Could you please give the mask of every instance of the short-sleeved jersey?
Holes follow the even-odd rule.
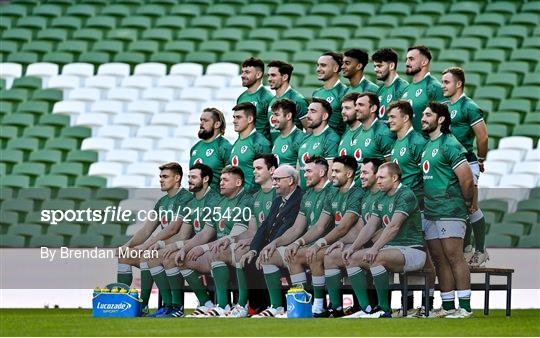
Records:
[[[296,103],[296,114],[294,120],[296,126],[301,126],[300,120],[306,116],[307,112],[307,102],[303,95],[294,89],[289,87],[281,97],[274,96],[270,102],[268,107],[268,111],[267,116],[269,122],[270,128],[270,134],[272,142],[280,135],[280,131],[274,127],[275,123],[272,116],[272,112],[271,108],[273,103],[280,99],[287,98]]]
[[[385,121],[388,119],[387,112],[387,108],[390,103],[397,100],[401,98],[409,84],[407,81],[396,75],[390,86],[386,87],[383,83],[379,88],[376,94],[377,94],[380,102],[380,106],[378,116],[379,120]]]
[[[365,78],[363,76],[359,83],[355,86],[354,87],[350,86],[347,89],[347,90],[346,94],[354,92],[362,93],[363,92],[368,92],[375,93],[379,90],[379,86]]]
[[[436,78],[427,73],[421,81],[414,83],[415,82],[410,82],[402,96],[402,99],[409,101],[413,109],[413,126],[415,130],[422,132],[421,125],[422,114],[430,101],[440,102],[444,102],[447,100],[443,95],[441,84]]]
[[[288,135],[284,137],[279,134],[275,139],[272,148],[272,152],[278,160],[278,165],[287,164],[296,167],[298,159],[298,152],[303,141],[306,136],[304,132],[294,126],[291,131]]]
[[[354,181],[347,191],[343,192],[336,190],[335,194],[331,200],[323,206],[323,210],[322,212],[327,214],[334,218],[334,226],[337,227],[340,225],[343,218],[348,213],[352,213],[361,216],[361,202],[364,195],[364,190],[360,187],[356,186]]]
[[[473,130],[473,126],[483,121],[483,112],[472,99],[471,99],[464,94],[454,103],[448,103],[448,107],[451,117],[451,131],[458,141],[464,146],[467,151],[466,157],[469,162],[473,162],[477,160],[477,158],[473,150],[473,143],[475,138],[475,134]]]
[[[256,154],[261,153],[269,153],[271,149],[270,142],[260,133],[255,128],[252,133],[243,139],[238,138],[233,145],[230,154],[230,163],[234,166],[239,166],[243,171],[245,179],[244,187],[247,192],[257,186],[254,180],[253,169],[253,161]]]
[[[193,146],[190,151],[190,168],[197,163],[201,163],[210,167],[213,172],[213,177],[211,185],[212,188],[217,189],[219,185],[220,176],[222,170],[225,166],[230,164],[230,154],[232,146],[229,141],[220,135],[208,143],[203,140],[200,141]]]
[[[312,97],[324,99],[331,104],[332,108],[332,113],[330,117],[328,122],[329,126],[335,130],[339,135],[344,131],[345,125],[342,119],[341,110],[341,101],[342,97],[346,94],[347,90],[347,86],[346,86],[338,80],[334,86],[330,89],[326,89],[322,86],[313,92]]]
[[[218,206],[218,204],[221,199],[220,194],[213,188],[209,187],[203,197],[199,199],[194,196],[186,205],[187,206],[183,208],[187,210],[185,214],[183,221],[192,225],[195,233],[199,233],[206,225],[212,226],[212,215],[214,208]]]
[[[302,197],[299,213],[305,216],[307,220],[308,229],[315,225],[319,218],[322,212],[323,208],[327,201],[332,198],[335,194],[336,190],[330,182],[331,181],[326,181],[325,185],[320,190],[316,191],[312,188],[306,189]]]
[[[402,171],[402,175],[401,182],[412,190],[416,195],[419,201],[420,208],[423,209],[423,202],[419,199],[423,197],[423,175],[421,166],[422,156],[422,152],[427,141],[422,134],[416,131],[411,127],[405,136],[401,139],[397,138],[391,152],[391,161],[398,164]]]
[[[253,216],[253,197],[243,189],[237,195],[232,198],[230,198],[223,196],[219,202],[216,210],[212,215],[213,218],[212,227],[216,232],[218,240],[219,239],[230,234],[232,228],[236,225],[242,226],[248,228],[249,221]]]
[[[355,183],[360,184],[359,178],[360,174],[361,155],[362,155],[361,149],[357,139],[358,134],[362,128],[360,124],[354,129],[352,129],[347,126],[345,131],[341,137],[341,140],[338,147],[338,156],[343,156],[348,155],[352,156],[356,159],[359,164],[358,169],[355,175]]]
[[[357,143],[360,148],[360,159],[357,161],[361,162],[365,158],[374,158],[385,159],[385,157],[390,156],[395,139],[395,133],[391,132],[386,123],[380,121],[376,118],[372,123],[370,127],[366,130],[361,126],[359,131],[356,137]]]
[[[456,138],[451,134],[442,134],[434,140],[428,140],[426,145],[422,154],[422,162],[425,209],[424,214],[425,218],[431,220],[451,219],[466,220],[468,213],[464,201],[458,179],[454,171],[454,169],[466,161],[465,155],[466,151]]]
[[[386,194],[382,194],[377,202],[377,206],[374,210],[375,214],[381,219],[383,228],[388,226],[396,213],[401,213],[407,216],[406,220],[402,223],[397,234],[387,245],[396,246],[423,246],[424,244],[421,226],[421,216],[416,197],[412,190],[405,186],[400,184],[393,195]]]
[[[269,107],[270,102],[273,98],[273,94],[265,87],[262,84],[254,93],[250,93],[246,90],[239,96],[237,100],[237,104],[242,103],[249,102],[255,105],[257,113],[255,124],[256,130],[269,139],[270,135],[270,126],[267,118],[267,114]]]
[[[266,192],[260,189],[253,195],[253,215],[256,219],[257,229],[267,217],[271,207],[272,203],[276,196],[275,188],[272,187],[269,191]]]
[[[382,192],[381,191],[377,189],[374,193],[370,190],[366,190],[362,199],[361,210],[361,216],[364,223],[364,226],[368,221],[370,216],[373,212],[373,209],[376,205],[376,203],[382,194]]]
[[[160,198],[154,206],[154,210],[157,214],[160,221],[160,225],[162,229],[166,227],[176,218],[182,219],[184,216],[184,211],[183,209],[187,204],[193,197],[193,196],[190,192],[183,188],[180,188],[177,193],[173,196],[166,195]]]
[[[298,152],[298,161],[300,168],[301,186],[304,190],[305,186],[305,180],[303,176],[303,170],[307,159],[313,156],[321,156],[328,160],[333,160],[333,158],[337,156],[337,150],[340,139],[339,135],[334,130],[328,126],[318,135],[312,134],[308,135],[304,140]]]

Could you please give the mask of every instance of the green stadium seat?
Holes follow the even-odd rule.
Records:
[[[104,52],[88,52],[80,55],[78,61],[92,64],[96,66],[106,63],[109,63],[112,59],[110,55],[108,53]]]
[[[354,32],[353,36],[358,38],[369,39],[376,41],[380,40],[385,38],[390,31],[390,28],[374,27],[360,27]]]
[[[504,26],[506,23],[506,19],[505,15],[496,13],[482,13],[474,18],[474,24],[480,24],[498,27]]]
[[[17,20],[17,27],[20,28],[26,28],[30,29],[35,32],[39,30],[45,29],[47,26],[47,19],[43,17],[30,15],[30,16],[23,17]]]
[[[2,16],[14,19],[20,18],[25,16],[29,13],[26,7],[21,5],[15,4],[3,4],[1,12]]]
[[[6,234],[8,231],[9,227],[13,226],[11,225],[16,225],[19,221],[18,216],[16,212],[6,211],[2,211],[2,218],[0,218],[0,234]]]
[[[5,147],[8,141],[18,136],[18,130],[16,127],[12,126],[2,126],[4,125],[0,126],[0,147],[5,150]]]
[[[260,54],[267,50],[267,42],[263,40],[252,40],[246,39],[248,40],[242,40],[237,43],[235,47],[235,50],[240,51],[244,51],[251,52],[255,54]],[[225,52],[228,50],[224,50],[221,52]],[[202,43],[201,45],[201,51],[202,49]]]
[[[512,239],[512,246],[516,246],[518,242],[520,237],[524,235],[524,227],[522,224],[516,223],[502,222],[504,223],[499,223],[491,224],[490,229],[488,235],[494,235],[498,234],[508,236]]]
[[[389,36],[393,38],[400,38],[405,39],[409,42],[413,42],[414,41],[419,37],[421,36],[424,31],[424,29],[412,26],[400,26],[402,27],[392,29],[390,32]]]
[[[37,210],[39,213],[39,210],[44,201],[51,199],[51,193],[50,189],[46,188],[38,188],[32,187],[27,189],[21,189],[18,194],[18,197],[23,199],[32,200],[34,204],[34,210]],[[41,222],[40,220],[32,219],[27,214],[26,223],[33,223],[40,224]]]
[[[15,113],[19,114],[20,113],[28,113],[34,115],[35,118],[39,118],[41,116],[49,113],[50,112],[49,103],[45,101],[35,101],[31,100],[33,101],[27,101],[19,104]]]
[[[240,28],[246,30],[251,30],[257,28],[257,22],[256,18],[252,16],[242,15],[237,15],[239,16],[234,16],[227,19],[226,18],[225,25],[223,26],[227,27],[236,28]]]
[[[505,214],[503,218],[503,222],[524,224],[526,233],[530,232],[532,225],[538,222],[538,213],[534,211],[527,211],[521,210],[523,211],[517,211],[513,213]]]
[[[488,123],[487,127],[489,136],[497,142],[501,138],[505,137],[510,136],[509,129],[508,125],[504,124],[502,124]]]
[[[540,5],[538,1],[529,1],[531,2],[524,3],[521,8],[521,12],[523,13],[530,12],[538,14],[540,13]]]
[[[507,96],[507,89],[501,86],[484,86],[480,88],[475,92],[475,98],[482,99],[487,99],[499,101],[504,100]]]
[[[178,15],[186,17],[197,17],[201,15],[202,11],[202,6],[201,6],[194,4],[179,4],[174,6],[169,10],[170,15]]]
[[[222,18],[218,16],[203,15],[192,19],[190,23],[190,27],[209,30],[213,30],[218,29],[222,27]]]
[[[523,49],[519,49],[512,52],[510,58],[511,60],[520,61],[524,61],[534,63],[538,63],[538,61],[540,57],[540,49],[532,48],[521,48]]]
[[[34,152],[30,155],[29,159],[31,162],[42,163],[46,165],[48,171],[52,164],[58,163],[62,161],[62,154],[60,151],[56,150],[39,150],[35,152]]]
[[[447,7],[448,7],[446,3],[427,1],[420,3],[416,6],[415,7],[415,11],[413,11],[417,14],[426,14],[432,16],[441,16],[447,13]]]
[[[212,39],[217,40],[224,40],[233,42],[237,42],[242,40],[245,38],[243,30],[238,28],[223,28],[217,30],[212,33]],[[267,36],[266,38],[265,36],[264,40],[268,40]],[[276,36],[276,40],[278,37],[280,36]]]
[[[12,28],[13,25],[15,20],[12,20],[11,18],[4,16],[0,16],[0,30],[3,32],[5,30]]]
[[[538,100],[538,88],[534,86],[523,86],[519,87],[515,87],[512,92],[512,97],[515,98],[522,98],[532,100]]]
[[[341,43],[347,39],[351,36],[351,31],[348,29],[340,27],[330,27],[323,30],[319,33],[319,38],[324,39],[331,39],[340,41]]]
[[[70,16],[64,16],[53,19],[50,26],[52,28],[62,28],[72,32],[81,28],[83,22],[81,18],[80,17]]]
[[[526,136],[532,138],[535,145],[538,141],[540,136],[539,137],[540,124],[523,124],[516,126],[513,130],[512,135],[515,136]]]
[[[498,112],[489,115],[489,119],[488,120],[491,125],[493,123],[498,124],[502,124],[507,125],[511,128],[521,123],[521,116],[519,113],[513,112],[507,112],[509,113],[502,112]]]
[[[155,25],[156,28],[167,28],[177,30],[183,29],[186,27],[187,23],[185,18],[181,16],[174,16],[166,15],[168,16],[163,16],[157,19]]]
[[[120,52],[113,57],[113,61],[116,62],[120,62],[130,64],[132,71],[136,65],[147,61],[145,54],[137,52]]]
[[[2,207],[2,212],[9,211],[16,212],[18,216],[19,222],[23,222],[23,221],[28,213],[33,211],[34,203],[30,200],[20,198],[11,199],[3,202]],[[2,182],[9,177],[7,176],[3,178]],[[24,186],[26,187],[21,188],[28,188],[28,186]],[[20,175],[24,178],[25,176]],[[10,185],[5,185],[8,186]]]
[[[394,49],[397,53],[402,55],[406,55],[407,50],[411,45],[407,40],[400,38],[385,38],[387,39],[380,40],[378,44],[377,48],[390,48]]]
[[[307,5],[298,3],[283,3],[277,7],[275,11],[275,14],[279,16],[290,17],[296,18],[305,16],[307,13]]]
[[[540,72],[536,72],[534,73],[526,74],[523,81],[523,85],[536,86],[540,86]]]
[[[506,14],[510,15],[514,15],[517,11],[517,7],[515,2],[507,1],[498,1],[496,2],[492,2],[487,4],[485,8],[486,13],[487,12],[493,12]]]
[[[34,76],[22,76],[24,77],[17,78],[13,81],[12,86],[13,89],[18,88],[23,89],[27,89],[32,90],[41,89],[42,85],[42,81],[41,78]]]
[[[94,28],[104,30],[110,30],[115,29],[117,25],[117,21],[115,17],[111,16],[100,15],[96,15],[98,16],[90,17],[86,22],[85,28]]]
[[[275,28],[283,30],[286,30],[292,27],[293,23],[292,19],[287,17],[271,16],[267,17],[265,17],[262,22],[262,27],[267,28]]]
[[[487,48],[493,48],[506,50],[511,51],[518,48],[518,41],[516,38],[510,37],[494,37],[490,39],[489,39],[486,45]]]
[[[150,29],[143,32],[142,37],[143,40],[149,40],[156,41],[160,43],[164,43],[170,41],[172,41],[174,37],[173,32],[173,30],[169,28],[152,28],[154,29]]]
[[[140,41],[135,41],[129,44],[128,49],[131,52],[137,52],[142,53],[146,55],[148,55],[159,51],[159,44],[157,41],[145,40],[138,40]]]
[[[156,62],[166,64],[169,68],[173,65],[179,63],[183,61],[182,55],[178,54],[179,53],[167,52],[158,52],[151,54],[148,60],[150,62]]]
[[[342,9],[343,11],[343,6],[340,5],[335,3],[330,4],[328,3],[323,3],[319,4],[314,4],[309,11],[310,14],[315,15],[321,15],[329,17],[335,17],[341,15]]]
[[[152,26],[152,19],[146,16],[134,15],[136,16],[130,16],[125,18],[121,20],[121,22],[120,26],[124,28],[132,28],[141,31],[150,29]]]
[[[18,134],[22,134],[23,129],[34,125],[34,116],[31,114],[25,114],[21,113],[19,114],[14,114],[8,115],[3,118],[2,124],[5,126],[13,126],[17,128],[18,130]]]
[[[396,27],[400,24],[399,20],[396,16],[392,15],[377,15],[368,19],[368,25],[371,27],[379,27],[392,28]]]
[[[24,237],[16,235],[4,234],[5,235],[0,235],[0,247],[9,248],[21,248],[25,246],[25,241]]]
[[[275,52],[286,51],[284,52],[294,53],[303,49],[303,44],[299,41],[297,41],[293,39],[288,39],[284,40],[280,40],[276,41],[271,44],[270,50]]]
[[[17,42],[11,41],[2,41],[2,43],[0,45],[0,52],[2,53],[9,54],[17,52],[19,47],[18,46]]]
[[[53,200],[48,200],[43,202],[41,208],[47,210],[71,210],[75,209],[75,203],[73,200],[55,199],[51,199]]]
[[[61,66],[63,66],[69,63],[73,63],[76,59],[76,57],[77,53],[63,52],[52,52],[44,55],[42,59],[43,62],[48,62],[57,64]]]
[[[455,13],[451,13],[441,16],[438,21],[438,25],[443,25],[456,26],[460,28],[463,28],[469,25],[471,21],[468,15]]]
[[[41,235],[32,237],[29,244],[29,247],[40,247],[44,246],[48,247],[57,248],[64,246],[64,240],[62,236],[56,235],[52,235],[49,234],[45,235]]]
[[[87,41],[81,40],[71,39],[73,40],[67,40],[58,44],[57,49],[58,51],[67,52],[73,53],[77,55],[77,56],[87,51],[89,46],[88,47],[89,43]]]
[[[229,17],[233,16],[237,14],[236,6],[235,6],[231,4],[223,3],[219,3],[221,4],[215,4],[209,7],[208,8],[206,12],[207,15],[214,15],[226,18]]]
[[[425,33],[425,37],[435,37],[444,39],[448,43],[454,39],[458,34],[459,30],[456,26],[452,25],[439,25],[428,29]]]
[[[8,233],[9,234],[22,236],[29,239],[35,236],[38,236],[42,234],[42,228],[40,225],[36,224],[16,224],[18,225],[13,225],[9,228]]]
[[[132,236],[123,235],[114,236],[110,243],[110,247],[114,248],[115,247],[119,247],[123,245],[128,242],[131,238]]]
[[[174,52],[184,54],[191,52],[195,50],[195,43],[192,41],[171,41],[167,43],[166,43],[164,47],[164,51],[170,52]]]
[[[450,48],[451,50],[462,49],[468,50],[474,52],[481,48],[481,47],[483,43],[481,39],[473,37],[463,37],[465,38],[454,39],[451,43]]]
[[[51,42],[43,41],[39,41],[33,40],[35,41],[28,42],[22,45],[21,50],[21,51],[26,52],[33,52],[38,54],[42,56],[44,54],[53,50],[53,45]]]
[[[28,52],[14,52],[16,53],[9,54],[7,58],[7,62],[12,62],[21,64],[24,66],[26,66],[30,64],[35,63],[39,61],[39,55],[38,53]]]
[[[104,52],[111,54],[115,54],[124,51],[124,47],[122,43],[118,41],[114,40],[100,40],[102,41],[97,41],[93,46],[91,51]]]
[[[14,89],[7,90],[3,90],[0,92],[0,96],[2,99],[3,103],[6,102],[15,104],[19,104],[21,102],[25,101],[29,98],[30,94],[30,91],[26,89],[18,89],[14,88]]]
[[[77,179],[75,185],[75,186],[80,187],[86,187],[98,189],[99,188],[105,188],[107,183],[105,178],[101,177],[93,176],[83,176],[78,178]],[[68,160],[70,160],[69,157]]]
[[[461,33],[461,36],[466,37],[476,37],[480,38],[484,41],[486,41],[490,39],[494,34],[495,28],[485,25],[471,25],[466,27],[465,27]]]
[[[64,240],[65,241],[70,239],[74,236],[78,236],[81,235],[81,225],[76,223],[60,223],[58,224],[49,226],[47,230],[47,234],[50,235],[58,235],[63,236]]]
[[[240,8],[240,14],[254,16],[267,17],[271,15],[272,13],[272,6],[268,4],[258,3],[250,3]]]
[[[107,188],[105,189],[97,190],[95,198],[99,200],[107,200],[111,201],[120,202],[120,201],[128,198],[129,194],[127,190],[122,188]]]
[[[2,151],[2,156],[0,159],[1,162],[6,164],[7,172],[11,174],[11,169],[15,164],[23,162],[24,153],[22,151],[18,150],[11,150],[5,149],[3,150]]]
[[[177,39],[180,40],[188,40],[200,42],[206,41],[209,38],[207,30],[202,28],[188,28],[181,30],[178,34]]]
[[[540,219],[540,199],[526,199],[528,200],[523,200],[518,202],[517,207],[517,211],[529,211],[535,213]],[[539,220],[537,219],[538,220],[533,223],[535,223]]]
[[[30,185],[30,179],[28,176],[20,175],[7,175],[3,177],[0,177],[0,186],[5,187],[10,187],[19,189],[24,188],[28,188]],[[3,157],[7,151],[5,149],[3,152]],[[5,162],[5,159],[2,159],[3,162]]]
[[[327,24],[327,19],[325,16],[319,15],[309,15],[298,18],[295,23],[295,27],[301,28],[305,28],[322,30],[326,28],[328,23]]]
[[[522,48],[533,48],[540,49],[540,40],[538,36],[530,36],[532,37],[528,37],[523,40]]]
[[[203,64],[205,66],[212,63],[216,63],[218,59],[217,58],[216,54],[212,52],[200,52],[194,51],[196,52],[191,52],[187,54],[186,53],[185,62],[191,62]]]
[[[48,174],[50,175],[45,175],[37,178],[35,184],[38,187],[47,187],[55,189],[62,188],[64,188],[68,186],[68,177],[63,175],[56,175]]]
[[[66,15],[72,16],[76,17],[87,18],[94,16],[99,12],[99,7],[91,4],[85,4],[87,3],[84,4],[74,4],[68,7],[66,11]]]
[[[507,25],[499,29],[498,34],[498,36],[507,36],[519,38],[520,40],[524,40],[526,38],[530,36],[527,27],[518,24],[516,25]]]
[[[242,60],[244,60],[252,56],[253,56],[253,54],[248,52],[236,51],[230,51],[232,52],[227,52],[222,55],[220,59],[221,62],[225,62],[238,63]],[[267,59],[263,58],[264,61],[267,62]]]
[[[449,12],[454,13],[463,13],[469,15],[477,15],[480,13],[481,9],[481,3],[470,1],[462,1],[456,3],[451,6]]]
[[[231,49],[231,43],[228,41],[212,40],[209,40],[205,41],[200,44],[198,49],[203,52],[214,52],[219,54],[223,54]],[[246,44],[248,45],[252,41],[246,40]]]
[[[539,125],[540,123],[540,112],[533,112],[525,115],[525,118],[524,123],[527,124],[534,124]]]
[[[310,63],[314,65],[318,59],[320,57],[321,53],[316,51],[305,51],[301,50],[299,51],[294,53],[292,61],[295,62],[299,62]]]
[[[531,189],[529,195],[529,199],[540,199],[540,187],[535,187]]]
[[[102,236],[93,234],[86,234],[84,235],[76,236],[71,239],[70,243],[70,247],[76,247],[74,248],[81,247],[81,248],[88,247],[104,247],[104,241]]]
[[[56,43],[64,41],[68,39],[69,33],[68,31],[62,28],[45,28],[47,29],[40,30],[37,34],[37,38],[39,41]]]
[[[59,138],[52,138],[46,141],[45,145],[45,149],[55,150],[59,150],[66,154],[71,151],[73,150],[77,150],[79,146],[79,142],[77,139],[71,138],[61,137],[57,137]]]
[[[512,72],[517,73],[524,76],[530,72],[530,63],[523,61],[508,61],[499,65],[498,71],[501,72]]]
[[[357,16],[350,14],[344,14],[346,15],[341,15],[330,19],[330,26],[334,28],[344,28],[349,30],[349,34],[358,28],[361,24],[361,20],[362,19]]]
[[[538,233],[533,235],[525,236],[521,237],[519,241],[518,246],[522,248],[539,248],[540,246],[539,241],[539,237]]]
[[[377,11],[379,5],[375,3],[365,2],[361,2],[363,3],[353,3],[349,5],[344,9],[344,13],[347,14],[353,14],[358,16],[371,17],[375,15]]]
[[[45,174],[46,170],[45,165],[37,163],[19,163],[13,167],[12,174],[17,175],[24,175],[30,177],[30,185],[34,184],[37,177]]]
[[[23,152],[23,159],[26,161],[28,158],[30,153],[39,150],[39,142],[37,139],[31,138],[22,137],[14,139],[8,141],[6,148],[10,150],[19,150]]]
[[[131,15],[133,11],[132,10],[130,6],[119,4],[112,4],[105,7],[101,10],[100,15],[106,15],[121,18],[127,17]]]
[[[86,41],[93,43],[97,41],[101,40],[105,37],[104,31],[98,29],[92,28],[84,28],[75,31],[72,36],[74,39]],[[111,31],[116,33],[116,30]]]
[[[91,224],[88,229],[88,230],[87,234],[91,234],[103,236],[105,239],[110,241],[113,237],[117,236],[122,235],[122,226],[118,224]]]
[[[71,162],[78,162],[83,164],[84,166],[84,172],[87,172],[90,165],[90,164],[98,161],[98,156],[96,152],[95,151],[81,150],[75,150],[70,152],[67,156],[66,161]]]
[[[56,102],[64,100],[63,99],[63,94],[61,90],[53,89],[40,89],[35,91],[34,91],[32,95],[32,100],[40,101],[46,101],[52,104]]]
[[[415,14],[407,16],[403,19],[402,24],[405,26],[415,27],[419,29],[421,29],[421,33],[434,25],[434,18],[431,16],[424,14]],[[421,34],[417,34],[419,35],[410,36],[406,36],[410,39],[416,38],[421,36]]]
[[[315,35],[315,31],[311,29],[307,28],[295,28],[288,30],[283,33],[282,38],[284,40],[297,40],[308,41],[314,39]]]
[[[480,50],[475,53],[475,61],[485,61],[498,64],[502,62],[506,59],[506,53],[504,50],[500,49],[482,49],[484,50]]]
[[[306,50],[318,51],[322,53],[323,53],[330,50],[341,50],[341,44],[340,42],[333,39],[314,39],[312,40],[307,42],[306,46]]]

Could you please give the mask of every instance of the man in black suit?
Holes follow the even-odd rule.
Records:
[[[254,258],[257,257],[261,250],[272,241],[279,237],[293,225],[299,212],[302,197],[303,193],[298,184],[299,179],[297,170],[293,167],[289,165],[283,165],[274,170],[273,179],[277,197],[274,200],[267,218],[261,225],[257,231],[250,245],[250,250],[239,259],[241,266],[245,267],[254,262]],[[270,315],[274,317],[277,313],[273,307],[270,307],[256,317],[269,317],[266,313],[270,310],[274,310]],[[260,264],[257,264],[259,269],[261,268]]]

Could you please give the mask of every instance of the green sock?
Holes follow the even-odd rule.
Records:
[[[281,274],[279,270],[274,272],[269,273],[265,273],[264,276],[269,293],[271,304],[273,308],[281,307],[283,306],[281,292]]]
[[[459,305],[459,307],[469,312],[471,312],[470,299],[471,294],[471,290],[458,290],[457,293]]]
[[[454,310],[455,308],[455,295],[454,291],[450,291],[448,292],[441,292],[442,306],[443,310],[448,311]]]
[[[184,280],[182,276],[178,267],[174,267],[165,271],[171,292],[172,298],[172,304],[182,308],[184,304],[184,291],[183,293]]]
[[[329,295],[330,300],[333,309],[337,309],[342,308],[343,304],[343,300],[341,292],[341,274],[339,269],[326,269],[325,272],[325,276],[326,288]]]
[[[130,273],[118,273],[117,276],[117,281],[118,283],[122,283],[127,285],[131,285],[133,277],[134,276]]]
[[[188,269],[184,270],[181,270],[181,273],[196,296],[201,306],[210,300],[207,292],[201,281],[200,274],[196,271]]]
[[[151,294],[153,283],[154,283],[149,269],[147,265],[147,263],[142,263],[140,264],[141,272],[141,294],[140,296],[142,300],[142,307],[144,308],[148,306],[149,300]]]
[[[161,297],[163,306],[168,306],[172,305],[172,296],[171,291],[167,277],[163,266],[151,267],[150,271],[158,289]]]
[[[214,280],[215,285],[218,304],[221,308],[225,308],[228,304],[229,301],[228,296],[229,272],[228,268],[224,262],[220,261],[212,262],[212,273]]]
[[[464,242],[463,246],[464,248],[471,244],[472,226],[470,222],[468,221],[466,221],[466,231],[464,237]]]
[[[473,214],[472,213],[471,218],[476,218],[473,216],[481,217],[474,222],[471,222],[471,226],[474,233],[475,249],[478,251],[484,252],[485,248],[485,234],[486,226],[485,219],[482,212],[478,210]]]
[[[368,285],[367,276],[365,271],[358,267],[354,267],[352,268],[348,268],[347,271],[349,277],[349,281],[358,300],[360,307],[365,311],[370,304],[368,294]]]
[[[248,288],[246,279],[244,271],[242,268],[237,267],[235,270],[236,270],[237,281],[239,294],[238,299],[238,304],[245,307],[247,305],[248,299]]]
[[[312,276],[312,280],[314,296],[315,299],[325,299],[326,294],[325,291],[325,277],[323,276]]]
[[[390,312],[391,308],[389,302],[388,292],[389,288],[389,275],[386,269],[382,266],[375,266],[370,269],[372,274],[374,283],[379,301],[379,305],[384,312]]]

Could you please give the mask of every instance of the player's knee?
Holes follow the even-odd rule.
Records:
[[[163,259],[163,265],[166,269],[170,268],[175,267],[177,266],[175,260],[173,259],[175,258],[170,256],[168,257]]]

